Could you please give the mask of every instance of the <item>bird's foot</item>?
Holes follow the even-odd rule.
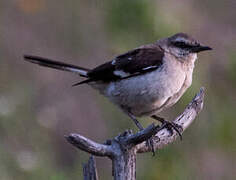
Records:
[[[148,149],[151,149],[153,157],[154,156],[155,156],[154,142],[153,137],[152,137],[146,141],[146,145],[150,148]]]
[[[165,124],[164,128],[165,127],[166,127],[168,131],[169,131],[172,136],[173,134],[173,130],[175,130],[179,136],[181,141],[182,139],[182,134],[181,133],[183,130],[182,126],[179,125],[175,123],[167,121],[164,122]]]
[[[163,124],[161,125],[165,125],[163,127],[167,128],[167,130],[171,133],[169,134],[173,135],[173,130],[175,130],[179,136],[181,141],[182,139],[182,135],[181,133],[183,130],[182,126],[179,125],[173,122],[166,121],[164,118],[159,117],[155,115],[151,116],[153,118],[156,120],[157,120]]]

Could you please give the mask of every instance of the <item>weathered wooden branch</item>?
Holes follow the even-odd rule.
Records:
[[[88,161],[89,162],[83,165],[83,170],[84,180],[98,180],[98,178],[96,166],[95,160],[93,156],[91,156]]]
[[[98,156],[111,156],[113,152],[112,147],[104,144],[100,144],[93,141],[81,135],[72,133],[68,136],[65,136],[65,137],[70,143],[83,151],[85,151],[91,154]]]
[[[138,133],[134,134],[129,130],[127,130],[123,133],[110,140],[108,140],[103,144],[97,143],[81,135],[77,134],[71,134],[65,137],[70,143],[81,150],[89,153],[96,156],[104,156],[109,157],[112,161],[113,171],[113,175],[115,180],[136,180],[136,157],[137,153],[151,152],[151,148],[147,145],[146,141],[150,138],[152,138],[155,150],[162,148],[167,145],[173,142],[179,135],[174,130],[172,134],[166,127],[160,126],[152,124],[146,128]],[[177,117],[173,122],[181,127],[181,135],[188,126],[193,122],[195,118],[202,109],[203,108],[204,92],[204,88],[201,88],[200,91],[187,106],[182,114]],[[93,170],[96,171],[95,165]],[[90,180],[95,180],[91,178],[90,178]]]

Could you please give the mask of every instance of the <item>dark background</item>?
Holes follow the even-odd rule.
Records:
[[[206,93],[204,109],[196,120],[184,134],[183,141],[178,141],[159,151],[156,156],[152,157],[151,153],[138,155],[137,179],[196,180],[200,179],[207,180],[236,179],[236,94],[236,2],[232,0],[185,0],[177,1],[169,0],[165,1],[137,0],[92,0],[88,1],[76,0],[67,1],[49,0],[0,0],[0,180],[33,180],[44,179],[55,180],[82,179],[82,164],[88,160],[88,154],[77,150],[65,141],[64,136],[72,132],[80,133],[98,142],[103,142],[128,128],[136,129],[131,121],[122,112],[94,90],[88,86],[84,85],[72,88],[71,85],[81,80],[78,76],[33,65],[23,61],[22,54],[29,54],[38,55],[91,68],[111,59],[116,56],[140,45],[154,42],[160,38],[172,35],[177,32],[187,32],[207,45],[213,47],[214,51],[201,53],[197,61],[193,77],[193,84],[177,104],[169,110],[160,115],[170,120],[178,115],[202,85],[206,87]],[[100,179],[111,180],[111,162],[103,158],[97,158],[97,163]],[[148,118],[144,118],[140,122],[146,126],[153,121]]]

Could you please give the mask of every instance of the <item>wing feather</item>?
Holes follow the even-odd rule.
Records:
[[[164,53],[160,47],[156,45],[146,45],[128,52],[124,54],[118,56],[114,59],[113,60],[99,66],[88,72],[88,76],[91,80],[95,81],[99,81],[99,80],[107,82],[119,80],[143,74],[154,70],[158,68],[162,65]]]

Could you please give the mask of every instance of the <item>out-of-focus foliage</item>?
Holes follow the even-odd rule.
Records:
[[[236,35],[236,3],[232,0],[221,1],[217,0],[201,1],[194,0],[172,1],[122,0],[62,1],[28,0],[8,1],[0,1],[0,168],[0,179],[7,180],[45,179],[54,180],[82,179],[82,163],[88,159],[88,154],[76,150],[64,140],[63,136],[71,132],[78,132],[99,142],[103,142],[128,128],[136,129],[131,121],[119,110],[103,97],[86,85],[72,88],[72,84],[81,80],[77,76],[40,67],[22,61],[22,55],[26,53],[48,57],[90,68],[111,59],[116,55],[127,51],[140,45],[154,42],[158,39],[180,31],[189,33],[204,43],[213,47],[214,51],[201,54],[196,64],[192,86],[181,99],[178,104],[161,115],[169,119],[174,118],[191,99],[201,86],[206,86],[206,98],[204,110],[193,124],[185,133],[182,141],[178,141],[159,151],[154,158],[149,154],[138,155],[138,166],[137,179],[165,179],[169,180],[228,179],[235,179],[236,159],[236,111]],[[106,159],[98,158],[98,171],[101,179],[111,179],[111,163]],[[141,121],[145,126],[153,121],[148,118],[143,118]]]

